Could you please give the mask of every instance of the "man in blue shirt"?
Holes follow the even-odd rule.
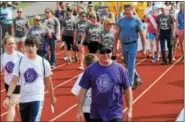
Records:
[[[131,84],[133,89],[137,89],[137,87],[141,84],[140,79],[135,69],[136,56],[137,52],[138,42],[139,35],[140,35],[142,43],[143,49],[143,54],[146,55],[145,48],[145,41],[144,32],[144,28],[140,19],[132,14],[134,13],[133,9],[133,6],[129,4],[127,4],[124,6],[125,16],[119,20],[117,25],[118,29],[118,33],[117,38],[119,37],[123,47],[122,46],[123,57],[124,55],[124,60],[128,69],[128,73],[130,84]],[[116,39],[116,41],[114,45],[114,54],[116,53],[117,41],[119,39]]]

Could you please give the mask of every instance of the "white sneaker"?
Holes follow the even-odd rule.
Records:
[[[64,56],[63,60],[67,61],[68,60],[67,56]]]
[[[84,68],[85,67],[81,66],[77,68],[80,70],[84,70]]]

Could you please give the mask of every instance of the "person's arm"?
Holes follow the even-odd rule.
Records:
[[[56,36],[57,40],[60,40],[60,33],[61,35],[60,28],[60,24],[59,20],[55,17],[56,23]]]
[[[12,28],[11,32],[12,30],[12,34],[13,38],[15,35],[15,26],[13,22],[11,30]]]
[[[15,90],[17,83],[18,80],[19,82],[19,76],[17,76],[13,75],[13,77],[9,85],[9,88],[7,94],[3,103],[3,105],[6,109],[9,103],[10,98],[13,93],[14,89]]]
[[[44,81],[46,87],[49,91],[50,92],[51,104],[54,106],[56,102],[56,98],[54,94],[54,92],[52,80],[51,76],[47,77],[46,78],[45,76]]]
[[[127,111],[128,117],[128,121],[131,121],[132,117],[133,107],[132,109],[133,103],[133,96],[131,87],[129,87],[129,88],[125,90],[126,101],[128,109]]]
[[[117,27],[114,40],[113,45],[113,56],[116,56],[117,50],[117,46],[119,38],[120,30],[120,29],[121,28]]]
[[[29,20],[27,20],[26,27],[28,29],[28,31],[31,27],[29,23]]]
[[[142,30],[139,32],[141,39],[143,49],[143,53],[145,57],[146,55],[146,36],[145,38],[144,30]]]
[[[87,90],[82,88],[81,88],[78,98],[78,102],[77,115],[76,116],[78,121],[83,121],[83,115],[82,108],[85,100],[85,96],[87,92]]]
[[[177,15],[175,25],[175,33],[177,36],[178,32],[178,24],[179,26],[178,17],[178,13]]]

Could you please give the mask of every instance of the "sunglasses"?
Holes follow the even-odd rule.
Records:
[[[102,50],[99,52],[101,55],[106,54],[110,54],[112,51],[108,49],[104,50]]]
[[[22,11],[17,11],[17,13],[22,13]]]
[[[36,19],[36,21],[41,21],[41,19]]]
[[[49,13],[49,11],[44,12],[47,13]]]

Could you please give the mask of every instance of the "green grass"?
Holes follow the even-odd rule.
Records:
[[[32,3],[30,2],[22,2],[18,4],[17,7],[20,8],[24,8],[30,5]]]

